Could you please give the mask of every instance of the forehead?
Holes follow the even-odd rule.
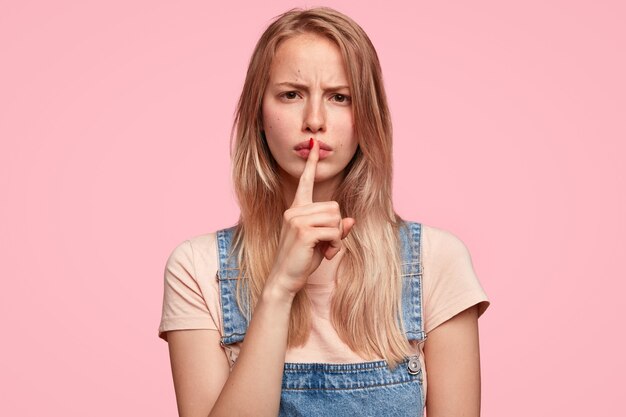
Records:
[[[294,36],[281,42],[276,51],[270,67],[270,78],[285,77],[291,79],[295,76],[299,78],[308,76],[321,77],[329,77],[346,80],[346,73],[345,64],[339,48],[332,40],[315,34],[306,33]]]

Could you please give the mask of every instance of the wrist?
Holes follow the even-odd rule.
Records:
[[[283,287],[276,283],[276,281],[272,279],[268,279],[268,280],[265,284],[260,297],[263,302],[266,303],[277,304],[275,303],[286,305],[290,308],[296,294],[289,291]]]

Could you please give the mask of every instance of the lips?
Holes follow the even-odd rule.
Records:
[[[309,148],[309,141],[308,139],[306,140],[301,142],[297,144],[294,148],[294,150],[298,151],[304,149],[308,150]],[[320,146],[320,151],[324,150],[325,151],[332,151],[332,147],[321,141],[317,140]]]

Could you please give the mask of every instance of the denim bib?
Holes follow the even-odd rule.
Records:
[[[296,416],[323,417],[366,416],[422,417],[424,406],[423,376],[418,355],[405,358],[394,370],[390,370],[385,361],[338,364],[324,363],[284,363],[279,417]],[[406,227],[399,228],[402,246],[402,317],[407,340],[422,342],[426,340],[423,324],[421,242],[421,223],[405,222]],[[218,278],[222,313],[223,334],[220,343],[224,346],[243,341],[251,317],[242,313],[236,302],[236,287],[239,270],[235,257],[229,257],[234,227],[217,231],[219,263]]]

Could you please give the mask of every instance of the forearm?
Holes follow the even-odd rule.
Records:
[[[209,417],[228,416],[277,416],[279,411],[281,388],[287,342],[290,314],[293,297],[285,295],[280,291],[270,286],[266,286],[255,309],[237,360],[211,412]]]

